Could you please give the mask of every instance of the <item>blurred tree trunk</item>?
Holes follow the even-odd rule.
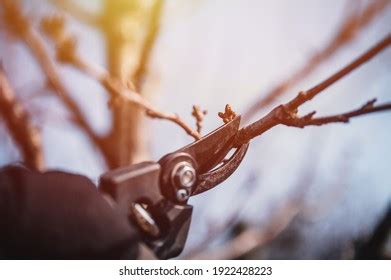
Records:
[[[142,91],[142,81],[150,53],[156,33],[163,2],[160,0],[104,0],[102,19],[102,29],[106,39],[106,48],[108,69],[112,76],[118,79],[125,85],[131,88],[135,84],[140,94]],[[148,151],[147,147],[148,143],[144,128],[144,118],[141,110],[135,106],[123,100],[115,100],[112,102],[113,108],[113,123],[109,141],[113,155],[114,162],[111,163],[111,167],[115,167],[141,161],[148,158]]]

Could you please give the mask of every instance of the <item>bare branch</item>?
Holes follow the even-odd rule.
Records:
[[[81,22],[95,27],[99,26],[101,23],[101,19],[100,15],[91,12],[77,4],[72,0],[50,0],[50,2],[60,9],[64,11],[69,14],[76,19]]]
[[[41,139],[40,133],[33,125],[30,116],[22,105],[17,99],[13,90],[7,78],[1,65],[0,66],[0,117],[2,117],[13,139],[19,148],[21,154],[27,166],[39,170],[44,170],[44,160]]]
[[[145,112],[149,117],[171,121],[181,127],[185,132],[196,140],[200,139],[200,134],[196,131],[195,131],[187,124],[176,114],[167,113],[157,109],[150,103],[139,94],[136,92],[123,86],[123,85],[111,77],[110,77],[108,73],[100,74],[95,71],[88,71],[93,68],[89,65],[79,57],[81,60],[76,61],[74,65],[81,71],[85,73],[90,75],[100,82],[110,93],[140,107],[145,110]]]
[[[171,121],[171,122],[175,123],[182,128],[185,132],[196,140],[199,140],[201,137],[199,133],[200,132],[195,131],[187,124],[176,114],[165,113],[157,110],[150,107],[152,109],[147,109],[147,104],[145,103],[144,105],[140,105],[146,109],[146,113],[149,117]]]
[[[70,93],[62,82],[54,62],[49,55],[43,40],[36,30],[34,30],[28,18],[24,16],[19,5],[18,1],[4,0],[0,2],[3,6],[4,18],[10,31],[19,38],[26,44],[47,78],[51,88],[52,88],[54,93],[69,111],[73,123],[83,131],[94,145],[99,148],[107,163],[110,163],[110,153],[105,152],[106,148],[105,143],[92,129],[78,105],[72,98]]]
[[[309,90],[300,92],[297,96],[287,103],[276,107],[264,117],[253,123],[241,129],[238,135],[237,142],[239,144],[248,142],[251,139],[262,134],[266,131],[277,125],[282,124],[289,126],[302,127],[309,125],[319,125],[334,122],[341,122],[341,119],[337,116],[315,119],[312,118],[315,112],[312,112],[303,117],[298,117],[297,114],[298,108],[305,103],[313,98],[325,89],[371,59],[372,58],[391,45],[391,35],[388,35],[369,50],[336,73],[331,76],[327,79]],[[374,100],[363,106],[358,110],[342,114],[342,118],[346,117],[348,118],[370,113],[382,111],[386,110],[390,110],[390,104],[388,103],[373,107]]]
[[[331,40],[320,50],[310,57],[306,63],[288,78],[273,88],[269,92],[262,94],[261,98],[251,103],[253,104],[245,113],[242,117],[246,120],[250,119],[253,115],[261,109],[273,103],[276,99],[282,95],[290,88],[305,78],[331,57],[338,51],[344,47],[359,35],[361,31],[379,15],[391,2],[387,0],[379,0],[370,2],[363,11],[354,13],[346,17]]]
[[[294,119],[290,125],[291,126],[300,127],[311,126],[319,126],[331,123],[337,123],[339,122],[348,123],[351,118],[367,114],[384,111],[391,110],[391,103],[386,103],[379,105],[374,106],[376,99],[372,99],[366,103],[358,109],[348,112],[330,116],[316,118],[312,118],[315,112],[311,113],[306,116],[299,118]]]
[[[177,115],[163,112],[157,109],[137,92],[135,90],[133,85],[124,86],[118,79],[113,77],[104,69],[90,63],[77,54],[76,49],[75,39],[64,32],[62,23],[60,18],[50,18],[48,23],[44,21],[43,25],[45,33],[55,42],[57,53],[57,58],[60,62],[70,64],[82,72],[95,79],[111,94],[113,106],[116,106],[116,102],[123,100],[132,104],[139,106],[149,117],[154,118],[167,120],[175,123],[181,127],[185,132],[196,140],[200,139],[200,134],[188,125]]]
[[[176,114],[167,113],[157,109],[150,103],[134,90],[129,89],[117,80],[110,76],[104,69],[100,69],[85,61],[79,56],[75,55],[72,61],[72,65],[74,66],[82,72],[92,77],[101,83],[102,86],[116,98],[121,98],[126,101],[131,103],[137,105],[144,110],[147,115],[152,118],[167,120],[175,123],[183,129],[187,134],[191,136],[196,140],[200,139],[199,132],[195,131],[187,124]]]

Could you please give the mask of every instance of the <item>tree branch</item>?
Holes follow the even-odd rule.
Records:
[[[251,107],[243,114],[243,119],[246,120],[250,119],[253,115],[261,109],[273,103],[276,99],[282,95],[290,88],[305,78],[331,57],[338,51],[344,47],[354,39],[355,39],[357,35],[383,11],[391,2],[386,0],[379,0],[370,2],[363,11],[354,13],[346,17],[331,40],[329,41],[327,45],[310,57],[307,62],[287,79],[282,82],[253,102]]]
[[[382,111],[390,110],[390,103],[387,103],[376,106],[374,106],[375,99],[369,102],[359,109],[346,113],[328,117],[313,119],[315,112],[312,112],[302,117],[297,116],[297,112],[299,107],[313,98],[327,88],[381,52],[391,45],[391,35],[388,35],[373,47],[336,73],[331,76],[327,79],[309,90],[300,92],[297,96],[287,103],[276,107],[264,117],[253,123],[241,129],[238,134],[237,143],[239,145],[247,142],[251,139],[262,134],[273,127],[280,124],[302,128],[309,125],[320,125],[333,122],[339,122],[348,120],[349,118],[365,114]]]
[[[40,170],[44,170],[44,160],[41,139],[40,133],[33,125],[30,116],[22,105],[17,99],[1,65],[0,66],[0,117],[2,117],[12,137],[19,149],[24,161],[28,167]]]
[[[384,111],[391,110],[391,103],[385,103],[380,105],[374,106],[375,102],[376,102],[376,98],[369,101],[362,106],[358,109],[348,112],[330,116],[315,118],[305,116],[301,118],[294,120],[291,126],[299,127],[310,126],[319,126],[331,123],[337,123],[339,122],[348,123],[351,118],[367,114]],[[306,116],[313,116],[311,113]]]
[[[26,16],[24,16],[19,5],[18,1],[8,0],[2,0],[0,3],[3,7],[4,18],[9,31],[10,31],[24,42],[29,49],[46,76],[54,94],[55,94],[68,110],[71,115],[71,118],[74,124],[85,133],[93,144],[100,149],[107,163],[111,161],[110,156],[109,158],[110,153],[107,153],[104,141],[95,133],[87,121],[84,115],[76,102],[72,99],[71,95],[62,82],[54,62],[49,55],[43,40],[37,32],[33,29],[32,25]]]
[[[76,49],[76,42],[74,38],[64,32],[62,20],[61,18],[56,17],[45,20],[42,25],[45,32],[56,45],[57,58],[60,62],[70,64],[83,73],[95,79],[111,94],[112,106],[116,106],[115,102],[120,99],[135,105],[144,110],[144,111],[149,117],[166,120],[170,121],[180,126],[185,132],[196,140],[200,139],[200,134],[184,122],[177,114],[166,113],[157,109],[137,92],[135,90],[133,85],[127,85],[133,89],[131,89],[125,86],[117,79],[113,77],[104,69],[90,63],[77,54]]]
[[[187,124],[176,114],[167,113],[157,109],[149,102],[134,90],[129,89],[124,86],[117,80],[112,77],[104,70],[96,67],[85,61],[79,56],[75,56],[73,60],[72,65],[82,72],[92,77],[101,83],[102,86],[116,98],[120,97],[129,102],[138,106],[144,110],[145,114],[152,118],[154,118],[171,121],[181,127],[185,132],[196,140],[200,139],[200,134],[194,130]]]

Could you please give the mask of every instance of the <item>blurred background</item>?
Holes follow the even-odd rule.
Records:
[[[194,128],[195,121],[191,114],[193,104],[208,111],[203,122],[202,135],[221,125],[222,121],[217,115],[228,102],[236,112],[245,116],[246,123],[259,119],[273,107],[294,97],[298,92],[312,87],[365,51],[390,32],[391,20],[391,1],[289,0],[262,1],[250,0],[119,0],[63,1],[55,0],[13,1],[17,7],[10,18],[6,0],[0,0],[0,62],[14,94],[14,100],[37,138],[33,145],[41,154],[35,162],[42,169],[59,169],[85,175],[96,183],[103,172],[111,168],[149,159],[154,160],[193,141],[191,137],[172,122],[145,117],[141,110],[124,102],[115,102],[97,80],[55,60],[54,45],[42,28],[42,20],[54,15],[63,15],[66,32],[75,36],[77,52],[85,61],[104,68],[125,85],[130,85],[162,111],[176,113]],[[381,222],[389,224],[391,199],[391,113],[377,113],[354,119],[348,124],[337,124],[301,129],[282,126],[276,127],[252,141],[245,160],[235,174],[215,189],[190,200],[195,209],[186,248],[179,258],[343,259],[357,258],[369,250],[368,243]],[[302,113],[317,110],[320,116],[352,110],[375,97],[380,101],[391,101],[391,52],[389,48],[305,105]],[[9,130],[4,115],[0,120],[0,166],[25,160],[22,141]],[[48,76],[36,41],[44,47],[44,55],[50,59],[59,81]],[[374,249],[370,253],[390,257],[391,245],[389,240],[379,253]],[[67,95],[81,113],[82,121],[71,107],[60,94]],[[57,23],[49,19],[49,27]]]

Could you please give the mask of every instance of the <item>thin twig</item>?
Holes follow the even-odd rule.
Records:
[[[345,18],[335,34],[329,42],[320,50],[310,57],[306,63],[294,73],[290,74],[289,78],[280,83],[269,91],[261,96],[258,100],[251,102],[251,106],[243,115],[244,121],[248,120],[260,110],[271,104],[281,96],[289,89],[316,70],[320,65],[326,61],[341,49],[356,38],[358,34],[384,10],[391,2],[387,0],[379,0],[377,1],[373,1],[361,12],[355,12]]]
[[[365,114],[382,111],[390,110],[390,103],[381,104],[377,106],[374,106],[374,100],[371,101],[359,109],[354,111],[329,117],[314,119],[313,118],[315,111],[308,114],[302,117],[297,116],[297,112],[299,107],[310,100],[337,81],[344,77],[351,72],[363,64],[367,62],[372,58],[391,45],[391,35],[388,35],[373,47],[336,73],[331,76],[319,84],[309,90],[300,92],[297,96],[287,103],[277,106],[265,116],[257,121],[241,129],[238,135],[237,142],[238,145],[248,142],[251,139],[262,134],[273,127],[280,124],[302,128],[308,125],[319,125],[332,122],[340,122],[349,118]]]
[[[37,128],[33,125],[30,117],[27,111],[17,99],[1,65],[0,66],[0,117],[2,117],[12,137],[19,149],[24,161],[28,167],[40,170],[44,170],[44,159],[40,133]]]
[[[315,118],[311,118],[303,121],[305,122],[300,126],[319,126],[331,123],[336,123],[341,122],[345,123],[349,122],[350,118],[351,118],[371,113],[379,112],[389,110],[391,110],[391,103],[386,103],[379,105],[374,106],[376,99],[372,99],[366,103],[358,109],[348,112],[330,116]],[[301,119],[297,120],[300,121]]]

